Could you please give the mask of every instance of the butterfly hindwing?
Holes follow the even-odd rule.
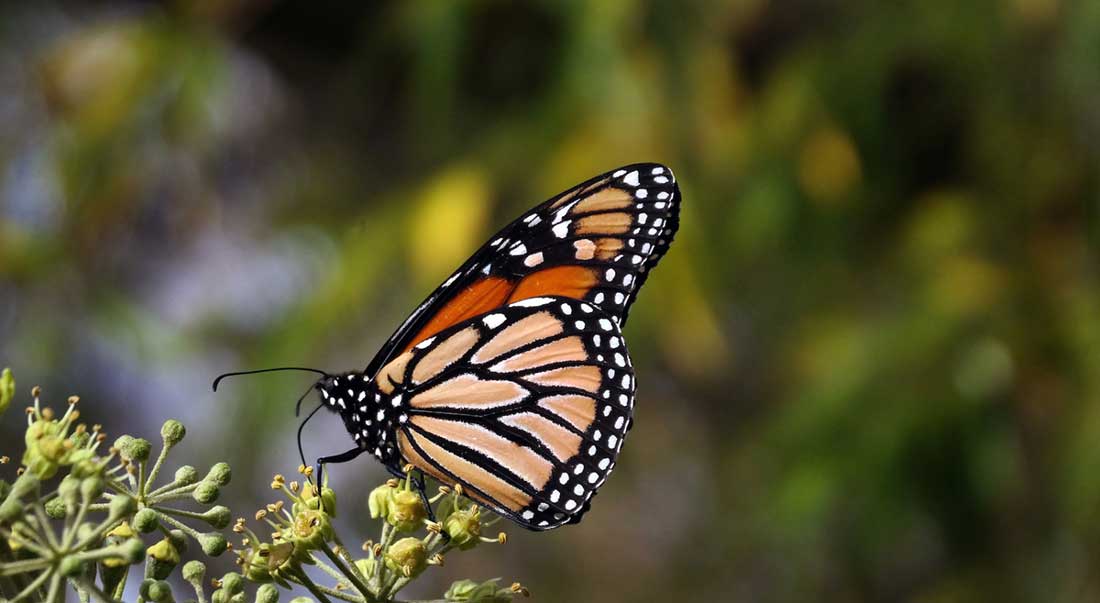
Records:
[[[659,164],[634,164],[600,175],[554,197],[531,210],[498,232],[424,301],[386,343],[365,371],[373,376],[387,361],[452,325],[501,306],[534,297],[559,296],[588,301],[618,323],[624,325],[628,310],[647,275],[666,251],[678,227],[680,194],[671,170]]]
[[[566,297],[539,297],[518,301],[454,324],[394,359],[380,371],[376,380],[402,414],[395,438],[402,457],[443,482],[462,485],[471,496],[529,529],[544,530],[578,520],[614,465],[631,421],[635,386],[634,375],[619,326],[610,315],[593,304]]]

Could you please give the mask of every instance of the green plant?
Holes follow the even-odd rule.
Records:
[[[138,601],[173,601],[166,579],[177,567],[193,541],[204,556],[215,557],[227,550],[227,540],[220,531],[230,523],[230,510],[215,503],[220,489],[230,481],[230,467],[218,462],[202,477],[194,467],[183,465],[165,482],[159,479],[170,451],[187,433],[179,421],[167,420],[161,430],[162,446],[154,458],[150,441],[123,434],[103,451],[107,437],[101,426],[79,423],[78,397],[69,397],[67,410],[59,417],[41,403],[39,387],[32,390],[33,405],[28,407],[22,464],[14,483],[0,482],[0,590],[8,601],[63,601],[66,584],[76,590],[82,601],[112,602],[122,598],[132,566],[144,564],[144,581],[139,586]],[[7,369],[0,378],[0,410],[5,409],[14,394],[14,380]]]
[[[283,588],[301,585],[322,603],[331,603],[335,600],[357,603],[387,602],[431,566],[443,565],[445,555],[471,549],[482,543],[506,543],[503,531],[494,538],[482,537],[481,532],[498,521],[500,517],[484,520],[481,508],[461,495],[461,489],[440,488],[440,492],[427,501],[411,488],[411,466],[407,467],[405,480],[391,479],[371,492],[367,501],[371,517],[382,522],[378,541],[367,541],[361,546],[362,556],[355,558],[333,527],[337,506],[335,492],[326,485],[319,488],[309,481],[313,470],[303,466],[298,469],[306,480],[289,482],[281,475],[274,476],[271,486],[285,497],[256,512],[255,518],[271,529],[271,536],[265,539],[246,526],[244,518],[238,520],[233,530],[245,536],[238,560],[244,576],[251,581],[276,584]],[[498,587],[495,579],[484,582],[464,580],[453,583],[441,600],[489,603],[509,601],[517,594],[527,595],[527,589],[516,583],[508,587]],[[325,579],[319,581],[306,570],[314,566]],[[428,520],[434,514],[436,521]]]
[[[503,532],[491,539],[480,534],[500,518],[485,520],[480,507],[445,487],[426,503],[411,487],[411,478],[391,479],[371,492],[366,502],[372,518],[382,523],[379,541],[363,543],[361,558],[353,557],[335,530],[336,494],[331,488],[312,485],[310,468],[298,468],[305,480],[288,482],[277,474],[270,485],[285,498],[264,506],[254,517],[273,530],[265,540],[238,519],[231,529],[245,538],[236,558],[241,570],[207,582],[207,564],[198,559],[183,562],[187,555],[215,558],[231,548],[223,532],[232,522],[229,508],[215,503],[232,476],[228,464],[216,463],[202,476],[196,468],[182,464],[168,481],[161,479],[170,451],[185,438],[186,428],[177,420],[167,420],[161,428],[161,446],[155,457],[150,441],[124,434],[103,451],[107,437],[101,426],[79,423],[78,397],[69,397],[67,410],[59,417],[41,403],[39,387],[32,390],[20,466],[15,483],[0,482],[0,595],[4,601],[61,603],[66,588],[74,588],[82,602],[114,603],[123,599],[131,567],[143,566],[143,580],[137,586],[137,602],[171,603],[177,600],[167,579],[176,571],[192,586],[196,603],[246,603],[246,583],[256,584],[252,598],[255,603],[278,603],[280,590],[302,585],[320,602],[386,603],[432,565],[442,565],[446,553],[469,550],[484,542],[505,543]],[[494,581],[454,581],[440,601],[499,603],[528,592],[517,583],[503,588]],[[0,376],[0,415],[8,408],[15,394],[14,378],[6,368]],[[315,601],[298,596],[291,603]]]

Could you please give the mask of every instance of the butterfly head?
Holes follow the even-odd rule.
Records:
[[[388,462],[396,453],[394,442],[394,424],[397,418],[396,411],[389,402],[388,397],[380,393],[370,378],[363,373],[352,372],[343,374],[327,376],[318,381],[316,385],[323,403],[326,408],[340,415],[350,435],[360,447],[371,452],[383,462]]]

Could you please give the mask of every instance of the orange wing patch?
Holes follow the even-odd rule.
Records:
[[[449,473],[460,476],[480,492],[466,492],[475,500],[493,506],[492,502],[484,497],[486,495],[513,511],[517,511],[530,503],[531,497],[519,489],[461,457],[450,452],[425,438],[416,438],[416,442]],[[411,463],[443,483],[452,486],[456,483],[454,478],[442,472],[432,463],[426,460],[411,444],[409,438],[404,432],[398,432],[398,442],[401,454]]]
[[[403,383],[406,366],[413,356],[412,352],[405,352],[384,366],[379,372],[375,380],[380,390],[386,394],[392,394],[395,386]]]
[[[504,303],[513,291],[513,283],[504,278],[494,277],[487,277],[472,284],[452,299],[432,317],[430,321],[413,337],[403,351],[407,351],[417,344],[448,327],[498,307]]]
[[[412,380],[414,384],[422,382],[432,378],[448,366],[457,361],[478,342],[480,335],[474,327],[467,327],[457,333],[453,334],[444,341],[438,344],[417,363],[412,372]]]
[[[627,232],[630,228],[633,222],[633,218],[630,214],[619,212],[613,213],[605,213],[590,215],[584,217],[577,220],[576,231],[579,234],[619,234]]]
[[[596,412],[596,404],[595,399],[585,396],[569,394],[543,398],[537,402],[539,406],[554,413],[571,424],[580,431],[586,431],[594,421]]]
[[[586,351],[579,336],[569,336],[517,354],[493,365],[489,368],[495,372],[511,372],[528,370],[547,365],[564,362],[584,362],[588,360]]]
[[[466,447],[494,461],[526,482],[536,489],[543,489],[553,470],[553,464],[533,450],[499,435],[488,429],[468,422],[424,416],[413,416],[410,421],[415,427],[459,445]],[[440,458],[433,453],[434,458]]]
[[[410,401],[410,407],[417,408],[448,407],[476,410],[510,405],[522,401],[529,391],[512,381],[491,381],[483,380],[471,374],[461,374],[414,396]]]
[[[598,283],[597,273],[592,268],[581,266],[567,265],[544,269],[529,275],[522,279],[508,298],[507,303],[512,303],[526,299],[545,296],[560,296],[578,299],[583,299],[590,289]]]
[[[507,416],[501,419],[502,423],[519,429],[526,432],[545,445],[560,462],[565,462],[578,453],[582,442],[581,436],[574,433],[552,421],[535,413],[525,412]]]
[[[632,202],[632,198],[629,192],[615,188],[609,188],[598,192],[580,201],[572,208],[571,213],[575,214],[624,209],[630,206]]]
[[[565,195],[560,199],[551,205],[549,209],[556,209],[577,198],[584,195],[593,190],[605,185],[609,180],[609,178],[603,178],[583,188],[579,188],[572,193]]]
[[[553,369],[532,374],[525,377],[530,382],[545,386],[560,386],[577,388],[594,393],[598,393],[601,380],[601,375],[598,367],[591,365],[579,365]]]

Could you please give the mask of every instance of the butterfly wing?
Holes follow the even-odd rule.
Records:
[[[665,166],[649,163],[626,166],[591,179],[560,194],[529,211],[496,234],[438,288],[399,327],[364,371],[373,376],[387,361],[454,324],[514,302],[537,297],[559,296],[588,301],[618,324],[625,324],[627,313],[648,273],[667,250],[678,227],[680,193],[672,172]]]
[[[531,530],[545,530],[578,521],[614,466],[632,418],[635,381],[632,368],[618,324],[596,305],[565,296],[527,298],[449,326],[396,358],[381,370],[375,381],[401,411],[396,436],[399,453],[407,461],[446,484],[461,484],[468,495]]]

